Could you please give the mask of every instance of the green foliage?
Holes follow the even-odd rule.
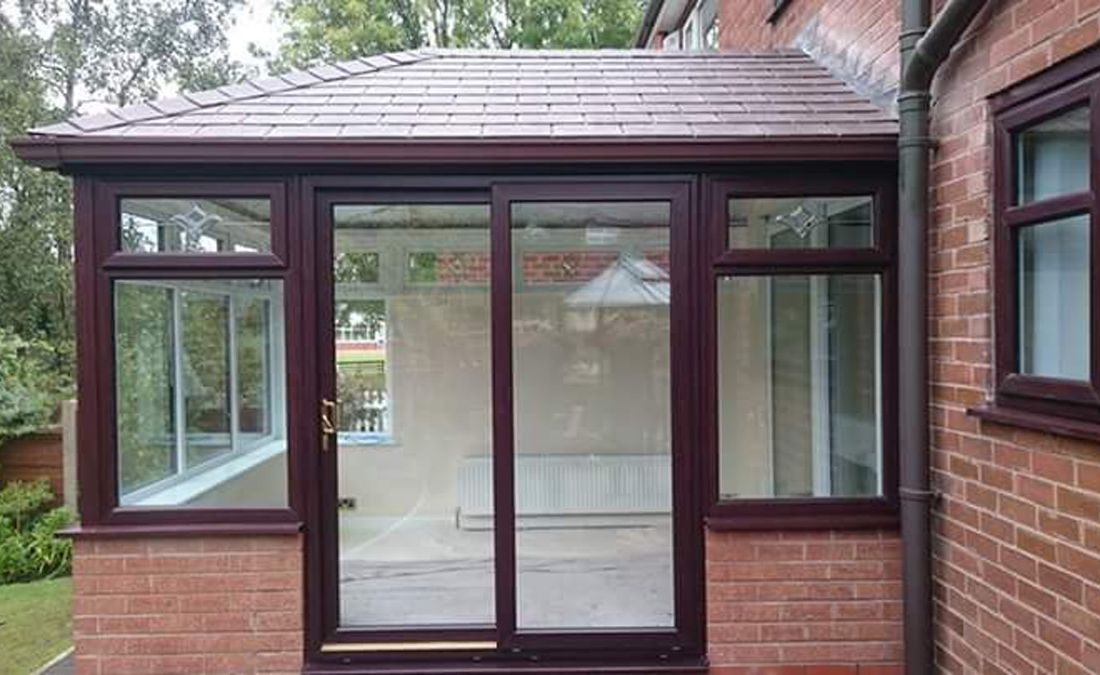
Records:
[[[22,582],[65,575],[71,572],[72,548],[70,540],[57,537],[57,532],[71,523],[71,514],[64,508],[49,509],[54,498],[47,483],[41,481],[36,483],[10,483],[0,491],[0,584]]]
[[[59,386],[57,375],[51,368],[52,355],[48,345],[41,341],[27,341],[0,326],[0,444],[9,439],[39,430],[48,425],[55,410]]]
[[[121,283],[116,286],[116,348],[118,368],[117,390],[118,442],[121,490],[125,493],[170,475],[173,470],[174,444],[174,416],[172,396],[172,306],[171,291],[160,287],[131,283]]]
[[[347,251],[338,253],[334,265],[335,282],[340,283],[376,283],[380,280],[379,273],[379,253],[370,251]]]
[[[386,395],[384,361],[373,362],[341,364],[337,370],[337,394],[340,405],[339,425],[342,430],[381,430],[382,422],[380,411],[370,406],[375,400]]]
[[[89,104],[124,104],[159,95],[168,84],[186,89],[205,88],[241,79],[241,68],[227,59],[225,34],[230,10],[243,0],[19,0],[0,9],[0,352],[8,357],[0,366],[0,438],[29,431],[44,423],[60,398],[72,395],[75,357],[73,324],[71,190],[68,178],[26,166],[15,157],[7,141],[25,135],[28,129],[76,114]]]
[[[9,331],[0,335],[0,340],[8,341],[11,332],[19,335],[38,355],[45,346],[45,366],[54,372],[61,383],[71,382],[73,351],[71,272],[71,248],[68,181],[59,176],[42,172],[27,166],[14,157],[6,140],[23,134],[27,128],[55,115],[55,111],[46,101],[45,85],[36,76],[40,51],[34,39],[21,34],[4,18],[0,16],[0,328]],[[38,404],[34,401],[17,402],[20,408],[36,409]],[[9,401],[0,404],[0,411],[12,409]],[[21,343],[5,351],[28,348]],[[16,395],[7,391],[8,400]],[[9,363],[3,374],[11,372]]]
[[[640,0],[282,0],[277,9],[288,27],[279,56],[271,62],[275,70],[364,56],[379,52],[433,45],[440,47],[573,48],[629,47],[639,24],[644,3]]]
[[[242,74],[240,66],[228,61],[226,33],[230,11],[244,0],[20,0],[19,18],[24,29],[42,37],[42,68],[53,93],[63,102],[63,113],[70,114],[80,108],[80,93],[87,92],[91,100],[123,105],[158,96],[168,83],[187,90],[212,86],[238,80]]]

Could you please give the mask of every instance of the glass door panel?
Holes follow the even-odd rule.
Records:
[[[511,211],[515,528],[517,630],[557,630],[662,628],[674,626],[672,525],[670,346],[669,202],[590,202],[512,202]]]
[[[334,210],[334,333],[335,337],[339,580],[339,625],[346,628],[492,626],[494,622],[494,577],[491,436],[489,257],[489,206],[485,204],[390,204],[335,205]]]

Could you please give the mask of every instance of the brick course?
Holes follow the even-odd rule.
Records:
[[[76,540],[74,555],[74,633],[76,669],[79,675],[113,675],[127,673],[300,673],[303,646],[302,553],[299,536],[218,536],[208,537]]]
[[[709,532],[707,536],[707,602],[709,655],[715,675],[733,675],[750,670],[781,675],[900,673],[901,647],[901,544],[893,531],[851,532]]]

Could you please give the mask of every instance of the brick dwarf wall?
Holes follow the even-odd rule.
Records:
[[[216,536],[208,537],[76,540],[74,555],[74,624],[75,662],[78,675],[120,675],[126,673],[186,674],[219,673],[300,673],[303,643],[302,552],[299,536]]]
[[[771,675],[901,675],[901,552],[896,533],[888,531],[861,532],[709,532],[707,538],[707,605],[709,654],[713,675],[737,675],[766,672]]]

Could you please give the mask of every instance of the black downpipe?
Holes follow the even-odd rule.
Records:
[[[929,446],[927,322],[927,233],[930,154],[933,146],[929,123],[932,79],[958,40],[985,4],[985,0],[949,0],[931,27],[931,0],[902,0],[902,20],[900,40],[901,72],[898,100],[899,124],[899,217],[898,221],[899,335],[899,419],[900,499],[903,558],[904,644],[907,675],[931,675],[934,666],[931,558],[931,506]]]

